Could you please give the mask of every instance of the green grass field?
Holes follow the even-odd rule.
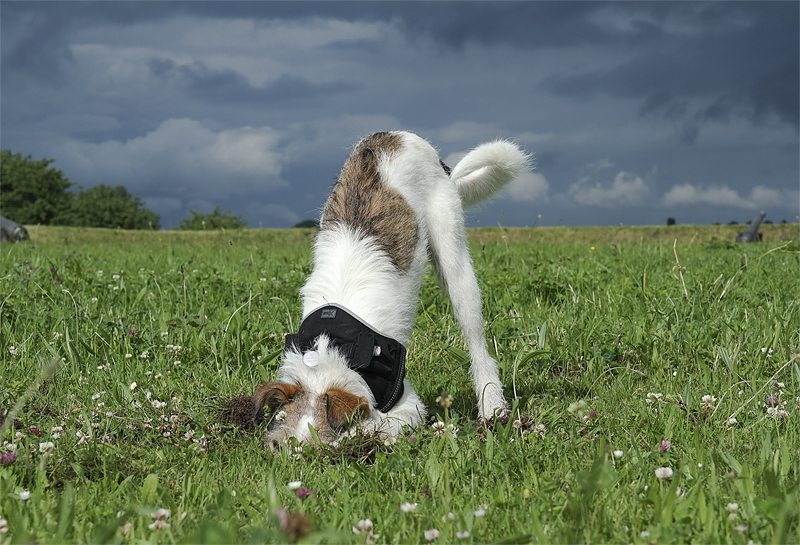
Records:
[[[743,226],[491,229],[470,230],[472,252],[483,294],[488,343],[501,365],[506,394],[515,406],[510,421],[487,426],[477,421],[463,341],[446,298],[430,274],[423,288],[416,327],[409,349],[409,377],[436,420],[453,425],[442,431],[430,422],[389,445],[363,438],[338,446],[290,446],[275,456],[262,445],[264,429],[237,426],[230,402],[276,374],[283,335],[300,324],[298,291],[308,272],[313,231],[145,232],[40,227],[31,229],[32,242],[0,246],[0,413],[3,417],[0,468],[0,543],[427,543],[798,543],[800,539],[800,249],[796,225],[764,225],[765,243],[743,245],[732,242]],[[444,391],[453,399],[449,408],[437,402]]]

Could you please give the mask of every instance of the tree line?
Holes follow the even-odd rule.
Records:
[[[4,149],[0,151],[0,215],[24,225],[50,225],[131,229],[161,229],[160,216],[148,209],[140,198],[132,194],[122,185],[110,186],[102,184],[89,188],[83,188],[68,179],[61,170],[51,166],[54,160],[45,158],[38,160]],[[230,211],[224,213],[218,205],[212,213],[204,214],[190,209],[191,216],[180,220],[178,230],[233,229],[247,227],[248,221],[240,216],[233,215]]]

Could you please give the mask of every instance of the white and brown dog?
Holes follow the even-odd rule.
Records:
[[[409,132],[376,133],[359,142],[345,163],[322,212],[321,222],[313,253],[313,270],[301,291],[304,318],[297,334],[288,335],[278,381],[261,384],[253,394],[257,420],[269,420],[267,442],[272,448],[292,437],[302,442],[310,442],[315,432],[322,441],[330,442],[350,432],[376,433],[385,438],[399,436],[403,426],[416,426],[426,415],[425,406],[405,377],[405,348],[413,327],[424,272],[429,259],[449,298],[468,344],[480,418],[488,419],[507,410],[496,363],[488,353],[484,334],[480,294],[466,240],[463,207],[486,200],[529,166],[529,157],[509,141],[488,142],[471,151],[450,171],[427,141]]]

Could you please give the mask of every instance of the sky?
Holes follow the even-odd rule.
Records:
[[[248,220],[251,227],[283,228],[317,217],[346,157],[357,140],[380,130],[409,130],[430,141],[451,168],[473,146],[499,138],[510,139],[535,156],[536,169],[521,176],[490,203],[468,211],[467,226],[662,225],[671,217],[679,224],[744,223],[764,209],[768,220],[796,222],[800,213],[799,92],[800,11],[799,2],[423,2],[319,2],[215,1],[19,2],[4,0],[0,6],[0,147],[35,158],[48,158],[72,181],[85,188],[100,184],[125,186],[161,217],[162,228],[174,227],[193,210],[209,213],[216,205]]]

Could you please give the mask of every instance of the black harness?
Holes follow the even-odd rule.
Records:
[[[326,334],[330,339],[333,346],[337,348],[348,361],[348,367],[358,373],[363,378],[374,395],[376,409],[382,412],[388,412],[402,396],[404,389],[403,382],[405,375],[406,348],[399,342],[376,331],[343,308],[336,305],[325,305],[311,312],[301,323],[297,334],[287,334],[285,338],[285,351],[294,350],[304,355],[304,362],[310,366],[316,365],[316,360],[312,359],[307,360],[307,352],[316,350],[316,340],[322,334]]]

